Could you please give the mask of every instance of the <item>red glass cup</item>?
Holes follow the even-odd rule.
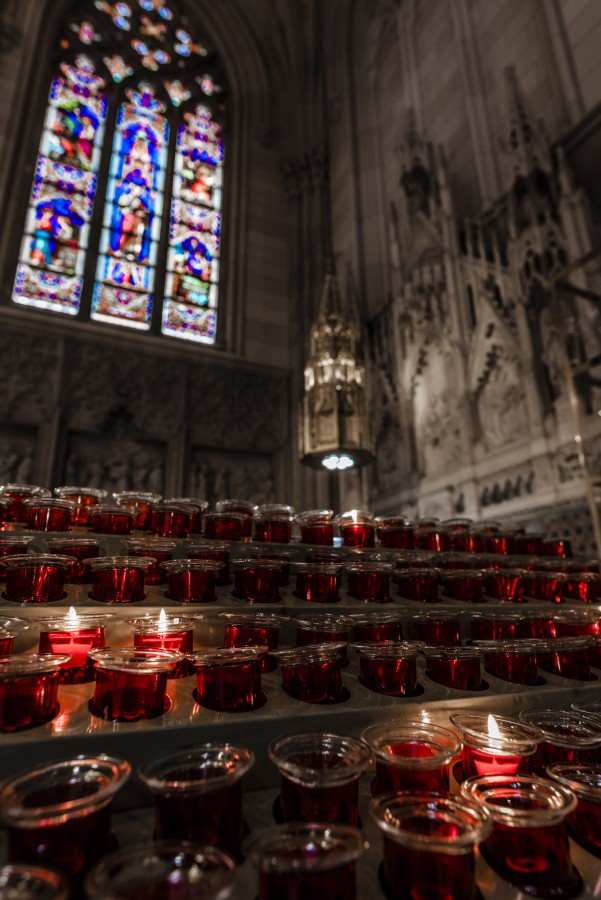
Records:
[[[571,541],[567,538],[550,538],[543,540],[542,555],[547,556],[564,558],[573,556]]]
[[[503,602],[522,602],[523,598],[523,586],[524,570],[510,569],[501,568],[487,571],[484,577],[484,585],[485,595],[489,598]]]
[[[244,647],[262,645],[271,651],[277,648],[280,628],[288,619],[288,617],[262,613],[238,613],[220,612],[220,617],[226,620],[224,646],[228,648],[233,647]],[[277,659],[268,651],[262,658],[262,672],[272,671],[277,668]]]
[[[345,567],[348,583],[348,591],[351,596],[362,602],[379,603],[391,603],[389,584],[390,576],[394,569],[392,564],[373,563],[365,562]]]
[[[0,657],[6,657],[11,655],[14,646],[15,632],[11,632],[0,626]]]
[[[515,635],[515,623],[517,619],[517,614],[505,611],[501,612],[490,612],[474,612],[469,615],[469,623],[470,639],[475,641],[480,640],[492,641],[503,640],[511,640]]]
[[[332,546],[334,539],[334,526],[332,521],[333,511],[328,509],[323,510],[310,510],[297,514],[294,521],[300,527],[300,537],[301,543],[306,544]]]
[[[215,502],[215,509],[217,513],[224,514],[234,513],[241,517],[240,528],[241,538],[228,538],[223,534],[223,539],[250,541],[252,532],[252,526],[254,515],[257,510],[257,506],[249,501],[236,499],[226,499]],[[205,529],[206,536],[210,536],[206,530]],[[212,536],[217,537],[217,535]]]
[[[532,758],[542,737],[537,729],[510,718],[498,716],[491,716],[483,713],[460,712],[450,715],[450,721],[457,729],[463,744],[462,763],[464,777],[468,778],[477,775],[514,775],[518,773],[527,773],[531,771]]]
[[[66,878],[59,872],[38,866],[32,866],[28,864],[11,864],[0,867],[0,900],[44,900],[68,900],[69,894],[69,887]]]
[[[4,784],[0,793],[0,810],[3,821],[8,828],[9,861],[54,866],[69,877],[75,896],[81,892],[81,880],[88,868],[110,850],[110,808],[112,799],[125,783],[131,771],[130,763],[101,755],[95,758],[79,757],[65,761],[48,764],[17,776]]]
[[[294,898],[335,898],[339,900],[356,900],[356,862],[364,849],[364,842],[359,830],[353,827],[339,824],[319,823],[289,823],[256,833],[244,842],[244,850],[259,872],[259,900],[290,900]]]
[[[416,529],[415,536],[415,545],[417,549],[428,550],[438,553],[452,550],[451,533],[446,529],[438,525],[431,528],[424,527]]]
[[[159,538],[138,538],[134,537],[123,540],[123,545],[128,556],[138,556],[154,560],[148,567],[144,575],[145,584],[164,584],[166,580],[166,573],[162,563],[172,560],[177,544],[174,540]]]
[[[368,613],[348,616],[347,620],[353,629],[353,640],[361,642],[392,641],[401,641],[403,637],[402,616],[397,613],[384,613]]]
[[[54,493],[61,499],[72,501],[75,505],[70,524],[80,526],[87,525],[90,507],[99,504],[106,498],[107,494],[106,490],[89,487],[69,486],[62,486],[54,489]]]
[[[6,581],[5,596],[8,601],[20,603],[44,603],[59,600],[64,596],[64,584],[73,561],[71,557],[54,554],[18,555],[4,557],[3,564],[6,568]]]
[[[395,578],[397,585],[397,592],[401,597],[426,603],[440,602],[439,591],[438,574],[436,570],[428,569],[410,568],[397,571]]]
[[[9,556],[23,556],[27,554],[28,550],[28,546],[34,537],[30,536],[11,534],[0,534],[0,582],[6,582],[6,569],[4,565],[4,557]]]
[[[174,560],[161,564],[166,571],[167,595],[171,600],[181,603],[212,603],[216,598],[215,588],[218,583],[225,564],[216,560],[191,558],[184,560]]]
[[[0,731],[9,732],[45,723],[56,717],[59,713],[58,690],[60,669],[69,659],[68,655],[21,655],[0,658]]]
[[[502,680],[516,684],[529,685],[535,685],[540,683],[537,664],[536,643],[532,641],[503,640],[491,641],[476,640],[472,644],[482,650],[484,654],[485,670],[490,674]]]
[[[484,603],[484,585],[483,572],[479,570],[467,569],[468,570],[452,569],[439,572],[443,596],[466,603]]]
[[[483,531],[481,526],[477,525],[472,532],[477,540],[482,552],[492,554],[506,555],[514,553],[514,541],[516,536],[515,532],[509,531],[499,532]],[[524,554],[528,553],[525,549]]]
[[[293,556],[293,552],[288,550],[284,550],[270,546],[264,544],[252,545],[246,548],[245,552],[252,560],[261,560],[278,563],[280,566],[279,581],[280,587],[286,587],[289,585],[291,561]]]
[[[531,571],[524,574],[523,581],[523,594],[528,597],[551,603],[558,603],[562,601],[560,590],[561,583],[565,580],[566,576],[559,572]]]
[[[160,502],[161,495],[153,492],[121,491],[113,494],[115,502],[118,507],[129,509],[133,514],[132,527],[137,530],[142,530],[147,528],[152,504]],[[122,533],[129,533],[131,527],[128,531]]]
[[[347,657],[346,644],[349,634],[350,622],[346,617],[331,615],[321,615],[312,617],[290,619],[296,626],[296,642],[298,646],[333,643],[340,645],[339,655],[342,664],[346,665],[348,661]]]
[[[95,533],[104,534],[127,535],[131,533],[136,515],[135,511],[128,506],[121,505],[98,504],[91,508],[88,514],[88,528]]]
[[[316,563],[306,562],[304,563],[295,563],[294,567],[296,571],[296,584],[295,595],[301,599],[316,603],[339,603],[339,588],[341,568],[337,563]]]
[[[576,797],[578,801],[577,807],[569,814],[567,819],[570,835],[582,846],[597,857],[601,857],[601,765],[567,764],[556,763],[547,767],[547,775],[550,779],[571,791]]]
[[[9,483],[0,486],[0,499],[7,498],[10,502],[9,506],[5,509],[5,520],[11,522],[20,521],[24,521],[26,517],[26,513],[23,504],[25,500],[32,498],[52,498],[51,492],[41,486],[28,484]]]
[[[539,556],[543,555],[544,541],[544,535],[541,533],[526,533],[514,535],[512,552],[517,555]]]
[[[572,863],[569,845],[566,817],[576,808],[577,800],[572,792],[547,779],[523,775],[499,774],[473,777],[464,782],[461,789],[463,796],[477,803],[491,815],[494,824],[490,835],[482,845],[481,852],[493,870],[530,897],[576,898],[582,891],[582,879]]]
[[[249,647],[214,648],[195,652],[191,657],[197,678],[195,696],[197,703],[207,708],[219,711],[235,712],[252,710],[263,704],[264,699],[261,689],[262,656],[267,652],[267,647],[263,645]]]
[[[89,704],[90,712],[104,719],[130,721],[153,718],[164,713],[169,704],[166,692],[168,676],[183,658],[183,654],[174,651],[160,650],[114,649],[107,648],[89,651],[95,665],[95,693]]]
[[[219,900],[228,900],[232,895],[236,873],[236,862],[231,855],[215,847],[186,842],[172,841],[159,841],[126,848],[109,854],[92,868],[85,880],[86,896],[91,900],[105,900],[109,897],[131,900],[201,900],[212,898]]]
[[[76,505],[72,501],[50,498],[32,498],[23,502],[24,517],[26,528],[37,531],[51,531],[55,532],[70,531],[72,516],[76,509]]]
[[[419,650],[424,646],[418,642],[397,642],[354,643],[353,648],[358,651],[360,672],[359,679],[363,685],[375,692],[392,696],[414,696],[418,691],[416,661]]]
[[[230,583],[230,573],[229,569],[230,551],[230,543],[226,541],[187,541],[184,549],[188,558],[195,560],[206,560],[218,562],[223,564],[216,581],[217,585],[226,585]]]
[[[595,700],[582,700],[580,701],[575,701],[571,703],[570,708],[575,711],[583,713],[587,718],[591,717],[601,719],[601,701]]]
[[[155,797],[155,835],[158,840],[181,840],[217,846],[239,858],[244,830],[242,810],[242,778],[254,764],[254,755],[250,750],[229,744],[205,743],[191,749],[176,752],[144,764],[137,774]]]
[[[482,653],[478,649],[469,647],[428,647],[423,650],[426,662],[426,675],[437,683],[452,689],[464,691],[476,691],[482,689],[481,664]]]
[[[66,575],[66,582],[70,584],[79,584],[89,582],[93,579],[89,560],[100,556],[100,541],[96,538],[72,536],[65,538],[54,538],[47,541],[46,549],[50,553],[72,557],[72,564]]]
[[[376,520],[378,537],[381,547],[389,549],[406,550],[412,550],[416,547],[415,532],[414,526],[410,523],[405,521],[396,521],[385,518],[378,518]]]
[[[469,532],[474,523],[473,519],[466,517],[454,517],[452,518],[440,521],[441,526],[449,530],[453,535],[460,534],[464,534]]]
[[[341,674],[340,649],[346,648],[346,644],[323,644],[282,649],[272,652],[279,662],[282,678],[282,686],[285,692],[294,698],[307,703],[338,703],[344,699],[344,691]]]
[[[163,609],[160,616],[146,616],[128,622],[134,627],[133,643],[135,649],[148,650],[163,650],[174,651],[186,654],[193,652],[193,620],[185,617],[165,615]],[[188,659],[181,659],[168,674],[169,679],[177,679],[185,677],[191,674],[191,665]]]
[[[449,729],[419,721],[395,721],[371,726],[364,730],[361,737],[371,750],[376,762],[376,773],[371,789],[373,795],[385,794],[391,791],[397,793],[406,792],[442,793],[449,790],[449,767],[454,758],[461,752],[462,744],[456,734]]]
[[[189,534],[202,534],[203,530],[203,514],[209,506],[208,501],[200,498],[182,497],[175,497],[171,498],[166,498],[166,502],[184,506],[190,509],[191,513],[191,520],[189,530]]]
[[[279,516],[257,513],[254,518],[254,526],[253,537],[255,541],[286,544],[290,542],[292,535],[292,524],[293,520],[292,516]]]
[[[554,636],[561,637],[586,636],[596,637],[601,635],[601,613],[597,609],[583,608],[581,609],[563,609],[553,614]]]
[[[565,579],[559,582],[559,591],[561,598],[569,600],[577,600],[586,603],[593,603],[597,604],[601,602],[601,576],[595,572],[582,572],[580,573],[573,573],[566,575]]]
[[[601,763],[601,720],[592,716],[587,716],[579,712],[553,709],[529,709],[520,711],[520,720],[542,732],[542,739],[538,745],[534,761],[534,768],[537,773],[544,775],[548,766],[554,763]]]
[[[168,538],[185,538],[189,535],[193,517],[198,509],[187,504],[180,504],[164,501],[152,505],[147,524],[148,530],[159,537]]]
[[[340,823],[355,826],[359,825],[358,801],[359,779],[370,760],[370,752],[366,744],[352,738],[328,733],[305,733],[280,738],[270,744],[268,750],[270,759],[277,766],[280,773],[282,818],[284,822],[301,822]]]
[[[282,563],[272,560],[255,560],[241,559],[231,561],[234,569],[234,594],[239,598],[252,603],[275,603],[280,601],[280,580]]]
[[[362,547],[375,547],[375,542],[376,524],[371,514],[360,510],[353,510],[340,514],[336,519],[342,540],[343,546]]]
[[[447,647],[461,644],[461,636],[460,621],[456,614],[433,613],[421,613],[412,615],[410,619],[412,627],[413,638],[433,647]]]
[[[554,620],[552,614],[543,614],[530,613],[522,615],[517,615],[513,621],[513,631],[515,639],[548,639],[554,636]]]
[[[543,670],[562,677],[579,680],[593,680],[597,677],[591,672],[590,663],[590,653],[592,645],[591,637],[569,637],[567,638],[556,638],[540,642],[537,648],[537,665]]]
[[[97,601],[105,603],[132,603],[145,599],[144,584],[146,571],[154,562],[153,558],[134,556],[116,556],[114,557],[100,557],[90,560],[90,565],[92,569],[92,583],[90,597]]]
[[[383,834],[383,874],[389,896],[414,900],[430,900],[434,898],[460,898],[464,900],[474,900],[479,895],[476,883],[474,850],[491,832],[492,824],[490,816],[473,802],[447,794],[427,796],[423,794],[388,794],[372,799],[369,812]]]
[[[245,537],[245,533],[249,525],[252,527],[252,520],[245,515],[235,512],[215,512],[204,515],[204,533],[207,538],[220,540],[235,541],[240,541]]]
[[[89,656],[90,649],[105,648],[105,627],[108,617],[86,614],[78,615],[72,607],[68,614],[59,618],[36,620],[40,629],[39,642],[39,654],[66,654],[70,659],[60,668],[59,681],[64,684],[80,684],[94,681],[94,666]]]

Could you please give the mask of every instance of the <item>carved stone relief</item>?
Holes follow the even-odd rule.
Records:
[[[34,429],[2,427],[0,431],[0,484],[13,483],[31,483],[34,477],[35,455],[35,433]]]
[[[237,453],[217,452],[203,448],[193,447],[191,461],[188,471],[188,481],[187,490],[190,496],[198,497],[208,500],[212,506],[219,499],[233,498],[249,500],[257,504],[273,502],[277,499],[275,495],[273,463],[271,457],[256,454],[251,456]]]
[[[59,380],[59,370],[60,348],[58,342],[49,340],[34,334],[25,334],[3,329],[0,338],[0,382],[2,386],[0,393],[0,418],[26,422],[40,422],[47,418],[49,411],[55,408],[57,401],[57,392]]]

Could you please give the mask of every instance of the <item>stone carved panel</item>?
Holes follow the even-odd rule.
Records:
[[[187,493],[191,496],[208,500],[212,507],[218,499],[234,498],[249,500],[257,504],[272,502],[276,501],[274,482],[273,462],[270,456],[255,454],[251,455],[232,452],[219,452],[205,448],[193,447],[191,455],[191,461],[188,471]]]
[[[25,422],[40,422],[46,419],[50,410],[56,407],[59,376],[60,346],[58,342],[33,334],[25,334],[3,329],[0,338],[0,382],[2,386],[0,393],[0,417],[6,420],[13,420]]]
[[[13,483],[31,483],[34,476],[36,440],[35,429],[3,426],[0,430],[0,484]]]
[[[159,442],[137,440],[126,430],[126,424],[124,429],[112,429],[108,435],[94,436],[73,432],[69,437],[62,475],[62,484],[80,484],[92,487],[101,487],[111,492],[123,490],[141,490],[163,494],[165,489],[166,446]]]

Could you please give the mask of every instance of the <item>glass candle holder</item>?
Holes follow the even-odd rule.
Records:
[[[250,545],[244,552],[252,559],[278,563],[280,567],[279,580],[280,587],[286,587],[289,585],[291,561],[293,556],[292,551],[271,547],[266,547],[264,543],[257,545]]]
[[[92,759],[82,756],[62,762],[48,764],[20,775],[5,783],[0,792],[0,814],[8,830],[8,853],[10,861],[54,866],[69,877],[75,894],[81,891],[81,880],[88,868],[110,849],[110,805],[114,796],[124,785],[131,771],[131,765],[125,761],[101,755]]]
[[[361,642],[394,641],[401,641],[403,637],[402,616],[397,613],[377,613],[352,615],[347,618],[352,627],[354,640]]]
[[[572,544],[569,538],[564,537],[562,538],[546,538],[543,542],[542,550],[541,552],[543,556],[564,558],[568,558],[573,556]]]
[[[403,517],[376,517],[377,534],[381,547],[389,549],[406,550],[413,550],[416,546],[414,526]]]
[[[230,572],[229,568],[230,552],[230,543],[226,541],[213,541],[208,540],[202,541],[186,542],[185,552],[188,559],[213,561],[222,563],[222,567],[219,571],[216,581],[217,585],[226,585],[230,583]]]
[[[246,500],[232,499],[225,499],[216,501],[215,506],[216,513],[225,514],[233,513],[241,516],[243,521],[240,523],[241,539],[248,542],[251,538],[253,517],[257,509],[256,505]],[[208,532],[205,531],[209,537]]]
[[[306,544],[332,546],[334,539],[333,511],[328,509],[322,510],[310,510],[297,514],[294,521],[299,526],[301,543]]]
[[[418,721],[401,721],[373,725],[364,730],[361,737],[371,750],[376,762],[376,774],[372,786],[372,794],[377,795],[391,792],[400,793],[406,791],[412,792],[439,793],[449,791],[449,767],[452,761],[461,751],[462,745],[457,735],[449,729]]]
[[[490,835],[492,825],[490,816],[473,802],[448,795],[430,796],[409,793],[400,795],[386,794],[371,801],[370,814],[383,834],[383,872],[389,897],[409,897],[413,900],[448,897],[475,900],[478,894],[475,878],[474,848]]]
[[[416,662],[418,653],[424,644],[400,641],[392,642],[357,643],[352,647],[359,652],[360,682],[372,691],[393,696],[414,696],[418,691]]]
[[[173,555],[177,545],[175,541],[158,537],[154,538],[138,538],[134,537],[123,540],[123,545],[128,556],[139,556],[153,560],[144,573],[144,584],[164,584],[166,580],[166,572],[162,564],[173,559]]]
[[[581,601],[585,603],[597,603],[601,602],[601,576],[595,572],[581,572],[579,573],[569,573],[564,579],[559,582],[559,591],[560,595],[563,599]]]
[[[338,703],[344,699],[344,691],[341,674],[341,662],[339,653],[342,648],[346,649],[346,644],[322,644],[276,650],[272,653],[278,660],[282,677],[282,687],[286,693],[298,700],[311,703]]]
[[[490,716],[484,713],[459,712],[450,716],[451,723],[457,728],[463,744],[462,762],[463,774],[467,778],[477,775],[514,775],[519,772],[530,772],[532,758],[542,737],[537,729],[510,718],[498,716]]]
[[[107,648],[89,651],[95,665],[95,693],[89,704],[90,711],[95,715],[105,719],[130,721],[153,718],[164,713],[169,704],[166,692],[168,676],[184,656],[180,652],[161,650],[112,649]]]
[[[151,505],[147,526],[152,533],[163,538],[186,538],[190,531],[193,517],[198,510],[187,504],[181,504],[164,501]]]
[[[543,555],[544,537],[543,533],[525,533],[514,535],[512,552],[517,555],[539,556]]]
[[[330,615],[323,615],[311,617],[290,619],[296,626],[296,642],[298,646],[332,643],[342,645],[339,651],[339,656],[343,665],[348,664],[346,645],[349,636],[350,622],[346,617]]]
[[[181,603],[212,603],[216,598],[215,588],[218,583],[225,564],[214,560],[193,558],[185,560],[175,560],[160,564],[166,570],[167,595],[171,600]]]
[[[191,514],[191,518],[189,530],[189,534],[202,534],[203,530],[203,514],[209,506],[208,501],[200,498],[184,497],[176,497],[172,498],[166,498],[166,502],[185,506],[190,509]]]
[[[86,896],[92,900],[105,900],[109,897],[115,900],[159,900],[167,897],[171,900],[203,900],[208,897],[223,900],[231,897],[236,873],[236,863],[231,855],[215,847],[185,842],[167,841],[159,841],[138,846],[128,847],[110,854],[102,860],[89,872],[85,882]]]
[[[523,592],[525,596],[549,603],[558,603],[562,601],[560,590],[560,586],[566,577],[563,573],[558,572],[530,571],[524,574],[523,581]]]
[[[118,507],[129,509],[133,514],[131,526],[137,530],[142,530],[147,528],[152,504],[157,503],[162,499],[160,494],[152,492],[124,491],[113,493],[114,501]]]
[[[72,536],[64,538],[54,538],[47,541],[46,548],[49,553],[68,556],[72,558],[72,563],[66,574],[66,582],[70,584],[78,584],[90,582],[92,578],[92,573],[89,560],[99,557],[101,542],[96,538]]]
[[[286,544],[290,542],[292,535],[292,527],[293,517],[290,515],[287,516],[257,512],[254,518],[254,524],[253,537],[255,541]]]
[[[6,599],[12,602],[33,604],[51,602],[61,599],[64,595],[64,586],[67,575],[73,562],[71,557],[54,554],[33,554],[29,555],[14,555],[3,557],[3,564],[6,569],[6,580],[5,595]]]
[[[39,654],[66,654],[69,658],[60,669],[59,678],[60,683],[69,684],[87,683],[94,681],[94,666],[89,656],[90,649],[105,648],[105,627],[108,617],[86,614],[78,615],[72,607],[67,615],[50,619],[37,619],[36,623],[40,629],[39,640]]]
[[[375,542],[376,525],[373,517],[370,513],[359,510],[352,510],[339,515],[336,519],[342,540],[343,546],[364,547],[375,547]]]
[[[440,575],[443,596],[466,603],[484,603],[484,579],[482,570],[466,569],[441,570]]]
[[[288,617],[262,613],[238,613],[220,612],[220,617],[226,620],[224,646],[228,648],[233,647],[244,647],[262,645],[270,652],[278,647],[279,628],[288,621]],[[272,671],[277,668],[277,659],[268,651],[262,658],[262,672]]]
[[[601,613],[595,609],[584,608],[582,609],[563,609],[553,614],[553,634],[558,637],[589,636],[595,637],[601,635]]]
[[[239,598],[252,603],[275,603],[280,601],[280,585],[281,563],[271,560],[253,560],[241,559],[231,561],[234,569],[234,594]]]
[[[366,744],[352,738],[328,733],[307,733],[283,737],[271,743],[268,749],[270,759],[279,769],[281,781],[281,809],[283,822],[300,822],[341,823],[354,826],[359,824],[358,803],[359,778],[369,763],[370,752]]]
[[[58,532],[70,530],[72,516],[76,509],[75,504],[70,501],[51,498],[32,498],[23,502],[24,520],[27,528],[37,531],[54,531]]]
[[[397,585],[397,593],[404,598],[426,603],[439,602],[439,584],[437,571],[431,569],[410,568],[397,571],[395,578]]]
[[[472,644],[483,651],[485,668],[488,673],[502,680],[516,684],[529,685],[535,685],[540,683],[537,664],[536,643],[529,641],[519,640],[503,641],[504,640],[490,641],[476,640]]]
[[[10,732],[38,725],[49,721],[58,715],[60,708],[58,701],[59,672],[62,666],[70,660],[67,655],[19,655],[0,658],[0,731]]]
[[[484,640],[486,641],[511,640],[515,635],[515,623],[517,615],[513,613],[504,611],[498,612],[487,611],[485,612],[470,612],[468,620],[470,639],[474,641]]]
[[[523,570],[511,569],[504,569],[487,570],[484,579],[484,589],[486,597],[502,602],[522,602],[523,598]]]
[[[69,486],[62,486],[54,489],[54,493],[61,499],[65,499],[74,503],[75,507],[72,514],[71,524],[79,526],[87,525],[89,515],[90,507],[99,504],[106,498],[107,494],[106,490],[89,487]]]
[[[573,866],[570,853],[566,817],[575,809],[577,801],[572,792],[549,780],[535,777],[497,774],[474,777],[464,782],[461,789],[463,796],[476,802],[491,815],[494,824],[491,833],[481,847],[482,855],[498,874],[530,896],[549,898],[573,898],[579,895],[583,887],[580,875]]]
[[[0,582],[6,582],[6,569],[4,565],[4,557],[9,556],[23,556],[27,554],[29,545],[34,538],[30,536],[0,533]]]
[[[339,603],[339,588],[341,568],[337,563],[318,563],[306,562],[304,563],[295,563],[294,567],[296,571],[296,584],[295,595],[300,598],[309,602],[322,603]]]
[[[259,832],[245,841],[244,849],[259,873],[259,900],[290,900],[294,898],[316,897],[340,900],[356,900],[356,862],[365,848],[360,831],[352,826],[311,823],[290,823]]]
[[[195,652],[191,657],[197,677],[195,699],[201,706],[218,711],[238,712],[252,710],[263,704],[264,700],[261,690],[261,680],[262,658],[267,651],[267,647],[263,645],[248,647],[214,648]]]
[[[88,527],[92,532],[102,534],[128,535],[131,534],[133,526],[136,516],[136,512],[128,506],[123,505],[97,504],[90,509],[88,515]]]
[[[573,711],[550,709],[529,709],[520,711],[520,720],[542,732],[542,739],[538,745],[534,761],[534,769],[538,774],[545,775],[547,767],[554,763],[589,763],[594,764],[601,763],[601,721],[597,718]]]
[[[406,551],[400,552],[394,556],[394,561],[396,569],[400,571],[418,569],[426,569],[433,561],[435,557],[434,554],[428,552],[414,550],[416,551]]]
[[[0,900],[68,900],[69,894],[69,887],[66,878],[59,872],[38,866],[33,866],[26,864],[11,864],[0,867]]]
[[[6,521],[12,522],[25,520],[26,514],[23,504],[25,500],[32,498],[52,498],[52,493],[39,485],[8,483],[0,486],[0,498],[7,498],[10,502],[9,506],[5,509],[5,515]]]
[[[154,559],[148,557],[130,556],[115,556],[113,557],[100,557],[90,560],[90,564],[92,571],[92,583],[90,597],[97,601],[105,603],[132,603],[145,599],[144,585],[146,571],[154,563]]]
[[[12,652],[15,638],[15,632],[8,631],[4,627],[0,627],[0,657],[10,656]]]
[[[554,617],[550,614],[543,614],[529,613],[522,615],[517,615],[513,621],[513,632],[515,639],[546,640],[555,636],[554,631]]]
[[[348,591],[350,595],[362,602],[381,603],[391,603],[389,584],[390,576],[394,569],[393,564],[387,564],[365,562],[344,567],[348,582]]]
[[[597,677],[591,672],[590,663],[590,652],[592,645],[592,640],[587,637],[570,637],[566,638],[556,638],[540,642],[537,648],[537,665],[543,670],[562,677],[579,680],[593,680]]]
[[[482,689],[481,662],[482,655],[480,650],[472,647],[426,647],[423,651],[426,662],[426,675],[437,683],[452,689],[464,691],[476,691]]]
[[[415,545],[417,549],[424,550],[429,550],[437,553],[442,552],[450,551],[452,547],[451,537],[451,533],[440,525],[432,527],[421,527],[416,529],[415,534]]]
[[[547,776],[553,781],[558,783],[572,792],[576,797],[578,801],[577,807],[569,814],[567,819],[570,835],[582,846],[597,857],[601,857],[601,764],[595,765],[581,765],[555,763],[547,767]]]
[[[461,632],[459,619],[456,614],[433,613],[422,613],[411,615],[410,619],[413,637],[417,640],[434,647],[440,646],[445,647],[461,644]]]
[[[176,840],[197,842],[219,847],[240,858],[244,826],[243,820],[241,780],[254,764],[254,755],[250,750],[229,744],[205,743],[192,749],[170,754],[143,765],[137,774],[155,797],[155,833],[158,840]]]
[[[165,614],[161,609],[161,614],[157,616],[147,616],[129,621],[134,630],[133,638],[134,648],[142,650],[163,650],[174,651],[186,654],[193,652],[193,619]],[[187,677],[191,672],[191,664],[188,659],[184,658],[173,667],[167,676],[171,679],[176,679]]]
[[[249,525],[252,529],[252,520],[245,515],[235,512],[224,512],[207,513],[204,517],[204,533],[207,538],[225,541],[239,541],[244,539],[246,531]]]

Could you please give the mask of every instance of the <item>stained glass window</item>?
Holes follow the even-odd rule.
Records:
[[[66,57],[52,83],[16,275],[13,302],[56,312],[206,343],[214,343],[216,335],[220,255],[221,209],[224,151],[220,121],[224,106],[217,64],[206,44],[184,28],[174,0],[131,0],[127,2],[87,0],[80,17],[67,20],[60,44]]]

